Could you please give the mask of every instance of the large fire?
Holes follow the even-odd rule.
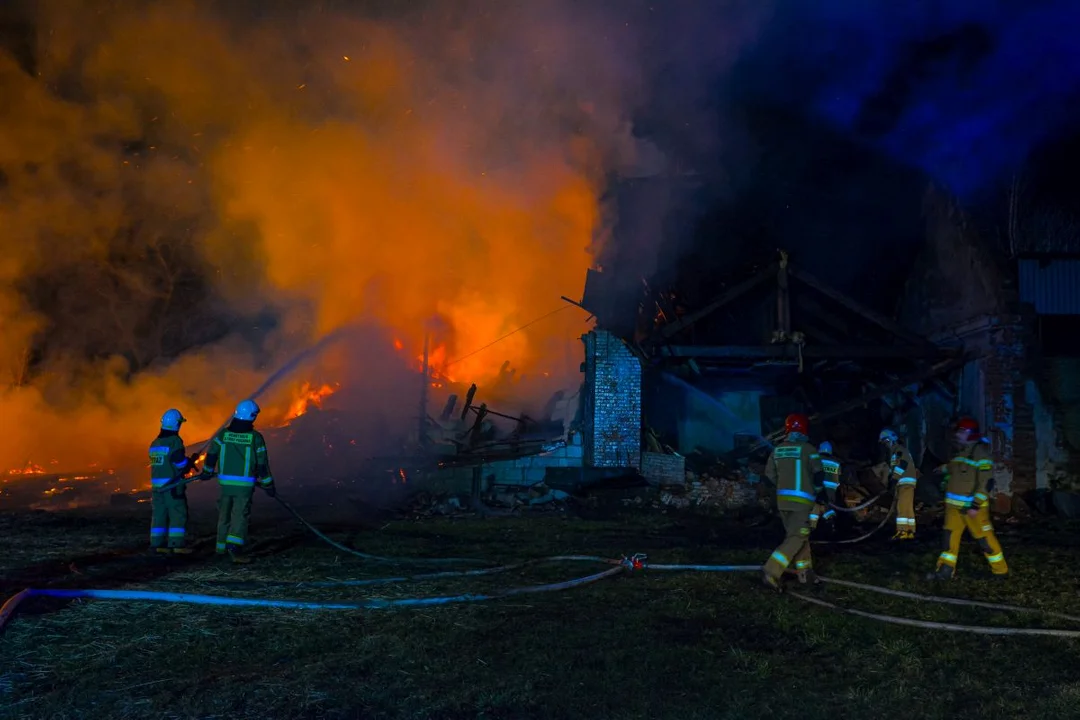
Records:
[[[30,65],[0,47],[0,88],[5,99],[0,148],[0,331],[0,414],[11,421],[0,438],[0,467],[12,467],[11,478],[54,473],[46,459],[62,451],[56,471],[75,472],[93,462],[123,470],[140,465],[154,420],[169,406],[184,410],[190,439],[204,439],[291,348],[344,326],[365,322],[390,334],[379,347],[416,369],[427,338],[432,386],[490,382],[507,360],[520,376],[577,378],[583,314],[572,310],[544,320],[565,296],[577,296],[602,230],[601,196],[610,171],[633,154],[626,94],[638,88],[625,74],[624,40],[593,30],[575,4],[499,4],[466,20],[420,10],[380,20],[320,10],[237,20],[229,3],[120,3],[107,10],[74,0],[47,4],[28,26],[38,30]],[[266,417],[290,422],[327,400],[344,376],[312,373],[296,396],[267,409]],[[275,322],[211,343],[218,329],[266,313]],[[56,449],[55,431],[71,441]]]

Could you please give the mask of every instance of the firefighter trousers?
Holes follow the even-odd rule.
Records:
[[[780,514],[785,530],[785,540],[773,553],[765,564],[765,572],[771,577],[779,579],[790,564],[796,571],[811,569],[812,561],[809,540],[811,529],[810,524],[811,504],[794,510],[781,510]]]
[[[958,554],[965,529],[976,540],[989,564],[993,575],[1004,575],[1008,573],[1008,567],[1003,554],[1002,548],[994,533],[988,505],[981,508],[974,517],[968,514],[966,510],[947,505],[945,509],[945,518],[942,539],[942,551],[937,562],[937,572],[943,576],[950,577],[955,573]]]
[[[254,492],[254,488],[243,488],[221,486],[218,502],[218,524],[216,544],[216,551],[221,554],[227,551],[236,552],[242,550],[246,539]]]
[[[914,503],[916,484],[899,484],[896,489],[897,504],[896,525],[897,534],[909,534],[914,535],[916,527],[914,508]]]
[[[188,507],[185,489],[181,487],[159,492],[153,492],[151,500],[152,519],[150,533],[150,545],[153,549],[166,547],[173,548],[184,546],[188,511]]]

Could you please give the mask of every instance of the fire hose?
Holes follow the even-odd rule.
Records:
[[[614,566],[603,571],[561,582],[505,589],[484,594],[469,593],[447,596],[327,602],[238,598],[201,594],[127,590],[78,589],[26,589],[9,599],[0,609],[0,631],[5,626],[22,602],[31,597],[162,602],[241,607],[265,607],[314,610],[369,610],[435,606],[493,600],[517,595],[557,591],[583,586],[624,572],[641,570],[707,572],[761,572],[762,565],[647,564],[647,556],[640,553],[618,560],[588,555],[556,556],[485,568],[376,579],[300,583],[262,582],[257,585],[289,585],[295,587],[333,587],[370,585],[444,578],[490,575],[544,563],[565,562],[595,562]],[[803,601],[843,613],[887,623],[922,628],[987,635],[1041,636],[1080,638],[1080,631],[1068,630],[977,626],[917,620],[857,610],[789,590],[789,595]],[[865,584],[820,577],[823,582],[926,602],[933,602],[1016,612],[1036,613],[1080,623],[1080,617],[1035,608],[936,596],[927,596]],[[400,564],[484,561],[457,558],[431,559],[388,558],[360,552],[332,540],[304,519],[286,501],[278,499],[283,506],[318,537],[339,550],[370,560]],[[856,542],[872,534],[882,527],[895,510],[895,498],[890,512],[878,526],[861,538],[842,542]]]
[[[484,560],[465,558],[395,558],[373,555],[347,547],[335,541],[327,536],[302,517],[293,507],[279,496],[275,495],[275,499],[304,526],[323,541],[342,552],[371,561],[392,564],[488,564]]]
[[[828,540],[810,541],[814,544],[852,544],[864,541],[882,529],[889,520],[894,515],[896,508],[897,500],[894,496],[893,502],[888,513],[884,516],[879,524],[869,531],[856,538],[841,540]],[[876,500],[880,495],[874,498]]]
[[[75,589],[26,589],[9,599],[0,609],[0,631],[14,614],[20,603],[31,597],[49,597],[65,599],[88,599],[178,603],[241,607],[263,607],[312,610],[373,610],[444,605],[492,600],[523,594],[557,591],[587,585],[625,572],[644,570],[714,572],[760,571],[761,567],[754,565],[714,565],[648,564],[643,553],[617,561],[589,556],[564,556],[568,559],[597,560],[616,566],[600,572],[562,582],[514,588],[483,594],[463,594],[448,596],[390,599],[370,599],[359,601],[318,602],[253,598],[236,598],[210,595],[127,590]],[[1044,636],[1066,638],[1080,638],[1080,630],[978,626],[916,620],[852,609],[800,593],[788,591],[789,595],[805,602],[863,618],[912,627],[997,636]],[[1039,613],[1079,623],[1080,618],[1034,608],[924,595],[821,577],[825,582],[928,602],[944,603],[1018,612]],[[370,582],[392,582],[399,578],[388,578]],[[462,571],[455,574],[462,575],[475,571]]]

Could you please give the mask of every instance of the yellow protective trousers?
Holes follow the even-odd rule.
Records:
[[[218,522],[216,550],[219,554],[227,551],[236,552],[242,550],[246,539],[254,492],[253,486],[248,488],[227,486],[221,486],[218,502]]]
[[[966,509],[946,505],[942,542],[943,550],[937,561],[937,572],[943,576],[951,577],[955,574],[957,559],[965,528],[979,545],[990,566],[992,573],[996,575],[1004,575],[1008,573],[1008,567],[1003,554],[1002,548],[994,533],[988,506],[981,507],[974,516],[969,515]]]
[[[782,544],[777,548],[766,562],[764,567],[766,574],[778,580],[790,564],[796,571],[812,569],[812,561],[809,540],[811,529],[810,525],[811,505],[788,511],[779,511],[785,530],[785,538]]]
[[[901,481],[896,488],[897,504],[896,529],[898,534],[904,533],[915,534],[916,522],[914,508],[914,499],[916,486],[914,482],[909,483]]]

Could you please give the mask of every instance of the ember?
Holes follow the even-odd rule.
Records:
[[[39,466],[31,462],[27,462],[23,468],[12,469],[8,470],[8,475],[16,476],[25,475],[41,475],[45,474],[45,470]]]

